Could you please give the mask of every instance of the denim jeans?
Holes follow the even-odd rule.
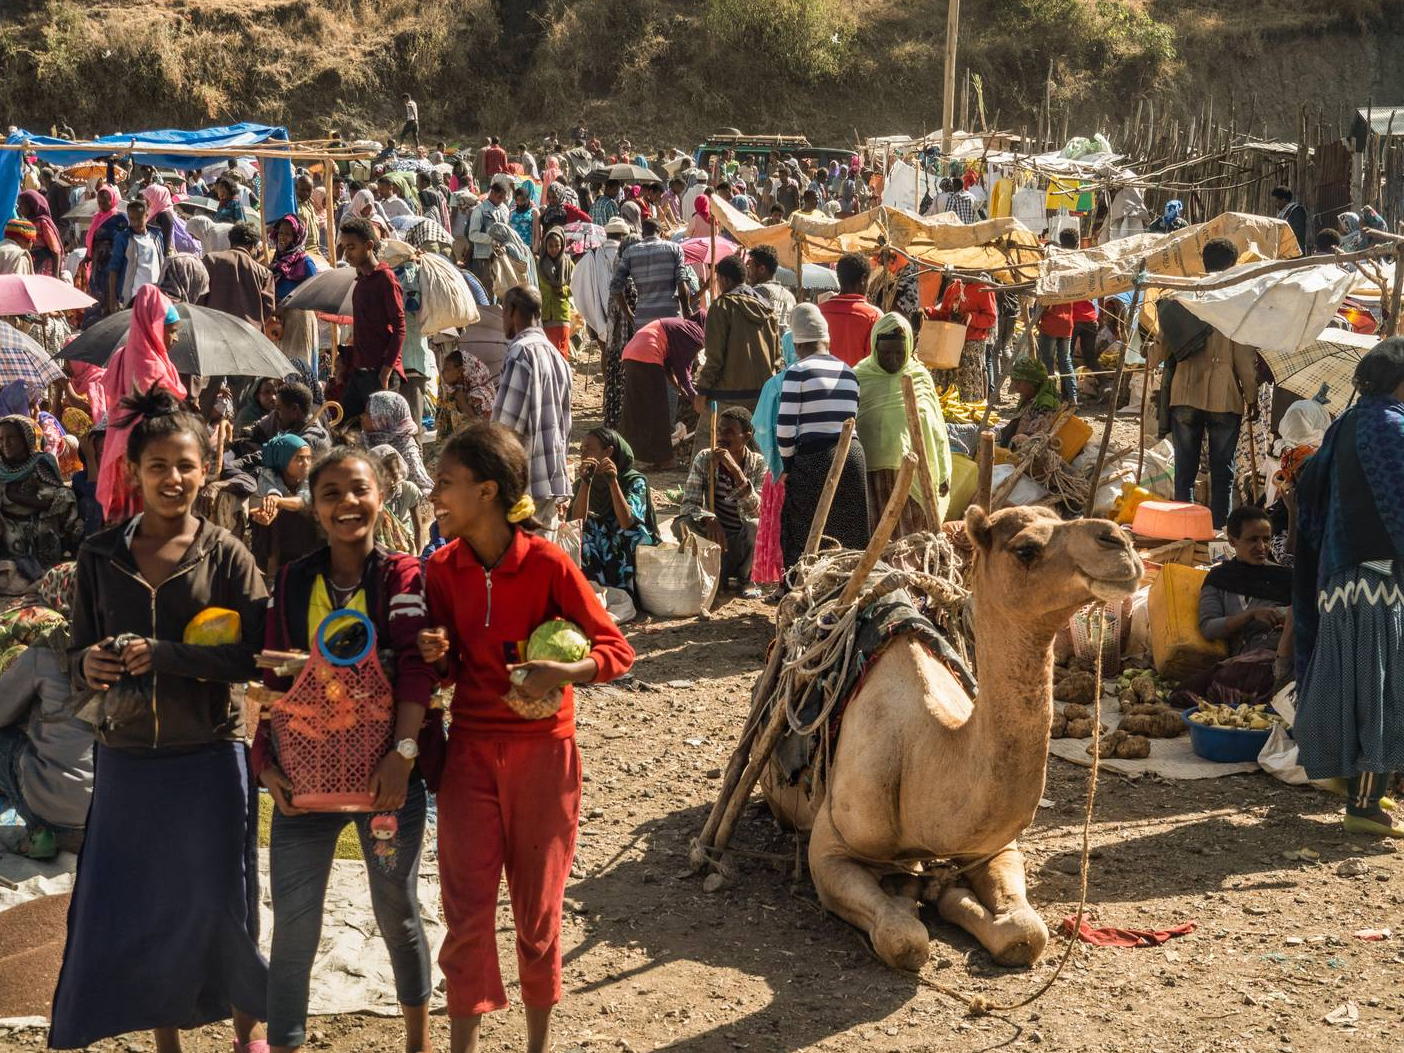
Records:
[[[1173,406],[1171,410],[1172,424],[1172,442],[1175,458],[1175,487],[1177,501],[1193,501],[1195,484],[1199,471],[1203,441],[1207,432],[1209,447],[1209,465],[1212,520],[1215,528],[1222,528],[1227,520],[1234,477],[1234,461],[1242,419],[1240,415],[1229,412],[1214,413],[1187,406]]]
[[[1071,337],[1054,337],[1039,333],[1038,341],[1039,358],[1051,376],[1055,374],[1060,377],[1061,390],[1064,398],[1074,403],[1078,401],[1078,390],[1071,357]]]
[[[431,995],[430,953],[420,916],[416,887],[426,817],[426,790],[417,772],[411,779],[405,805],[395,813],[313,813],[290,817],[274,811],[270,843],[270,883],[274,924],[268,976],[268,1042],[276,1047],[304,1045],[310,974],[320,941],[324,899],[338,838],[347,822],[354,822],[359,833],[375,918],[390,955],[400,1005],[424,1006]]]

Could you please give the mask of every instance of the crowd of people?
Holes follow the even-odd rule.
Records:
[[[498,883],[506,872],[531,1050],[545,1049],[561,987],[560,922],[582,792],[571,686],[627,675],[634,654],[600,598],[614,588],[639,601],[640,548],[697,535],[720,548],[723,583],[744,597],[779,599],[811,536],[830,474],[838,480],[821,533],[846,548],[865,547],[909,454],[919,450],[933,486],[911,488],[895,536],[939,527],[952,496],[952,446],[971,447],[942,417],[941,387],[969,402],[1015,398],[1001,441],[1014,449],[1092,398],[1076,376],[1130,339],[1119,300],[1033,306],[1037,354],[1015,354],[1015,324],[1025,305],[990,280],[898,272],[894,294],[875,304],[873,258],[850,252],[834,264],[835,293],[815,296],[785,286],[775,252],[762,247],[714,260],[685,252],[687,239],[713,236],[715,200],[767,222],[861,211],[881,193],[881,177],[857,158],[825,165],[780,152],[762,161],[719,150],[705,167],[675,150],[650,159],[623,140],[612,154],[584,130],[510,153],[491,137],[474,156],[421,145],[418,105],[406,94],[404,131],[364,167],[339,162],[330,195],[299,171],[295,210],[256,227],[260,175],[235,163],[218,172],[109,171],[81,186],[34,164],[0,246],[0,272],[67,277],[97,301],[80,318],[16,320],[57,344],[126,309],[127,333],[103,366],[66,360],[55,384],[8,383],[0,392],[0,583],[26,598],[26,647],[0,651],[0,795],[18,809],[35,859],[82,847],[50,1044],[64,1049],[151,1027],[161,1053],[179,1049],[178,1030],[233,1017],[236,1053],[301,1047],[326,883],[338,836],[355,824],[411,1050],[427,1050],[431,969],[415,884],[433,796],[447,937],[440,953],[456,1052],[476,1049],[482,1015],[506,1007],[494,936]],[[1203,635],[1265,659],[1273,680],[1297,657],[1304,764],[1313,776],[1351,779],[1350,829],[1403,835],[1379,808],[1389,774],[1404,768],[1399,688],[1404,344],[1389,340],[1360,363],[1361,403],[1338,418],[1300,402],[1282,428],[1301,470],[1269,511],[1234,490],[1242,428],[1254,425],[1261,387],[1254,351],[1213,332],[1192,350],[1157,340],[1150,364],[1166,363],[1162,429],[1173,441],[1177,498],[1193,500],[1206,442],[1211,514],[1236,554],[1209,575],[1200,607]],[[370,620],[394,703],[393,742],[369,781],[370,810],[353,815],[300,808],[269,722],[246,729],[232,687],[258,678],[257,654],[312,651],[326,620],[349,609]],[[296,369],[283,377],[201,376],[180,371],[170,353],[185,324],[181,304],[226,312],[269,334]],[[420,319],[442,261],[460,277],[503,347],[499,362],[480,354],[482,332],[423,332]],[[347,343],[334,347],[324,321],[285,304],[334,257],[355,272]],[[269,841],[274,929],[270,960],[258,953],[255,794],[261,786],[277,805]],[[528,660],[520,643],[553,617],[575,622],[591,645],[579,661]],[[585,345],[599,348],[603,410],[571,454],[576,374]],[[934,321],[964,326],[958,367],[933,372],[916,354],[922,326]],[[981,207],[967,180],[945,177],[926,206],[974,223]],[[219,643],[192,643],[187,628],[209,610],[233,612],[238,630]],[[671,522],[654,505],[658,474],[686,472]],[[1234,266],[1237,248],[1219,239],[1202,249],[1206,272]],[[654,173],[640,182],[613,178],[614,163]],[[294,680],[264,668],[266,689],[287,692]],[[554,701],[545,719],[524,718],[518,705]],[[451,686],[451,730],[433,700]],[[1185,222],[1171,201],[1163,229]]]

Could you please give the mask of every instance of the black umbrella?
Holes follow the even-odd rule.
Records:
[[[221,376],[284,377],[298,370],[263,333],[242,319],[225,312],[179,302],[176,306],[181,322],[177,338],[169,350],[171,359],[178,372],[202,376]],[[83,332],[59,352],[56,357],[105,367],[115,350],[127,342],[133,311],[126,310],[105,318]]]
[[[280,310],[304,310],[344,319],[352,318],[352,304],[357,272],[353,267],[337,267],[321,271],[301,283],[278,304]]]
[[[587,180],[593,183],[601,183],[612,180],[628,184],[642,184],[646,183],[661,184],[664,180],[649,168],[628,164],[617,164],[612,166],[598,169],[589,173]]]

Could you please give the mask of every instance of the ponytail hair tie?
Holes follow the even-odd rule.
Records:
[[[524,493],[515,503],[507,513],[507,519],[509,523],[519,523],[529,518],[535,514],[536,506],[531,496]]]

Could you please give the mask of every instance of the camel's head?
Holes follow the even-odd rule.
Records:
[[[1063,520],[1045,508],[1030,506],[1008,508],[989,515],[976,505],[966,512],[966,528],[975,550],[973,586],[978,602],[1004,610],[1010,619],[1024,621],[1035,619],[1061,625],[1077,609],[1092,601],[1117,601],[1137,590],[1142,574],[1142,563],[1123,533],[1114,523],[1103,519]]]

